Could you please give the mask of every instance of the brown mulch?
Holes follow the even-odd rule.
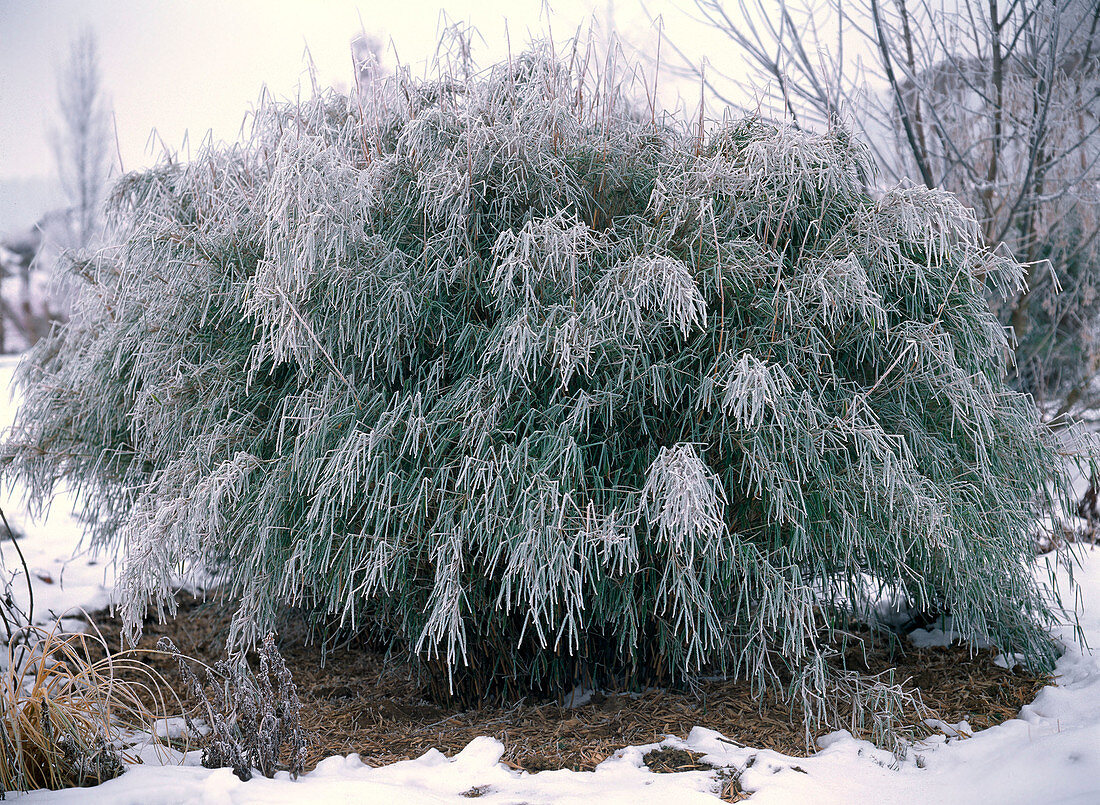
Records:
[[[431,703],[410,666],[361,645],[331,650],[322,668],[318,647],[307,642],[305,629],[292,618],[281,631],[277,644],[298,687],[305,727],[319,738],[308,756],[307,769],[328,755],[359,753],[365,762],[376,765],[418,757],[433,747],[452,756],[480,734],[495,737],[505,745],[504,763],[533,772],[561,768],[589,771],[621,747],[660,741],[666,734],[684,737],[696,725],[716,730],[733,741],[797,756],[808,755],[802,723],[782,704],[760,700],[745,682],[705,681],[696,692],[649,691],[641,694],[594,694],[588,704],[568,709],[556,701],[469,710]],[[996,666],[993,649],[974,651],[962,646],[894,649],[878,645],[864,650],[857,642],[846,652],[849,664],[858,659],[872,674],[896,668],[895,678],[920,691],[924,703],[949,723],[967,720],[975,731],[1013,718],[1023,704],[1031,702],[1049,678]],[[147,623],[139,648],[151,649],[162,635],[170,637],[183,653],[211,664],[221,658],[233,607],[215,598],[204,602],[189,595],[180,595],[178,616],[167,624]],[[653,754],[651,767],[664,772],[700,767],[687,752],[682,755]],[[104,611],[90,616],[114,651],[120,647],[120,622]],[[179,679],[175,663],[169,658],[146,654],[147,661],[175,685]]]

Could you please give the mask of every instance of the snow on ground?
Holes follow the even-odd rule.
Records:
[[[1100,803],[1100,657],[1073,643],[1073,630],[1068,624],[1055,631],[1068,647],[1058,664],[1056,685],[1045,688],[1015,719],[962,739],[941,735],[914,748],[898,769],[891,769],[893,757],[841,731],[822,739],[822,750],[810,758],[791,758],[768,750],[740,747],[701,725],[683,739],[669,737],[661,744],[706,753],[705,759],[737,776],[755,805],[799,803],[938,803],[1045,803]],[[292,782],[286,774],[240,782],[229,769],[207,770],[198,765],[198,752],[189,753],[184,765],[159,766],[149,752],[150,764],[132,767],[121,777],[94,788],[9,796],[21,803],[72,803],[76,805],[206,805],[380,803],[387,805],[470,802],[471,794],[487,805],[506,803],[588,803],[637,805],[656,803],[716,802],[717,779],[714,772],[655,774],[642,765],[643,754],[656,745],[625,748],[591,772],[548,771],[530,775],[501,765],[502,744],[484,736],[451,759],[434,750],[417,759],[374,769],[355,756],[326,758],[315,770]],[[32,571],[37,621],[72,607],[96,608],[109,600],[113,578],[110,564],[78,551],[81,523],[68,512],[71,502],[61,495],[44,521],[30,519],[17,491],[0,488],[0,505],[26,537],[19,541]],[[1080,586],[1080,624],[1091,645],[1100,645],[1100,550],[1087,548],[1073,574]],[[9,540],[0,545],[9,574],[21,565]],[[7,386],[16,361],[0,358],[0,395]],[[0,430],[9,426],[15,405],[0,396]],[[27,603],[22,571],[12,586],[21,603]]]

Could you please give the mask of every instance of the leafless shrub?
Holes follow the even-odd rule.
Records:
[[[309,739],[300,722],[300,703],[292,677],[275,645],[273,634],[263,640],[259,653],[259,674],[252,674],[244,663],[233,664],[225,661],[204,668],[206,680],[204,685],[192,668],[188,660],[167,636],[158,641],[158,649],[176,656],[181,677],[189,694],[196,700],[207,731],[200,730],[189,713],[184,715],[192,735],[199,735],[203,750],[202,763],[205,768],[230,767],[243,782],[251,779],[254,769],[271,778],[277,769],[284,768],[295,778],[302,772]]]

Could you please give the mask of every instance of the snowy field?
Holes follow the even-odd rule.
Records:
[[[939,736],[915,747],[897,770],[890,769],[893,757],[842,732],[823,738],[821,751],[811,758],[792,758],[770,751],[736,745],[700,724],[688,736],[670,737],[660,744],[706,753],[705,760],[737,776],[754,803],[1033,803],[1100,803],[1100,659],[1072,642],[1072,630],[1068,625],[1056,631],[1069,647],[1057,666],[1057,685],[1045,688],[1015,719],[967,738]],[[355,756],[327,758],[313,771],[292,782],[287,775],[241,783],[229,769],[207,770],[198,765],[199,752],[191,753],[180,766],[136,765],[121,777],[95,788],[10,796],[19,803],[64,803],[126,805],[289,803],[300,805],[339,803],[468,803],[473,795],[485,803],[674,803],[717,802],[718,772],[652,773],[642,763],[643,754],[656,745],[625,748],[591,772],[551,771],[528,775],[499,764],[504,747],[495,739],[478,738],[452,759],[432,750],[420,758],[380,768],[367,767]],[[16,490],[0,489],[0,503],[14,526],[26,535],[20,542],[32,573],[36,621],[49,622],[78,607],[97,608],[109,601],[113,577],[110,563],[79,550],[81,523],[69,513],[68,502],[60,495],[45,520],[31,520]],[[1100,645],[1100,556],[1090,548],[1073,574],[1080,585],[1080,624],[1091,645]],[[8,539],[1,544],[7,574],[20,569],[12,588],[21,605],[27,604],[27,589],[14,547]],[[6,430],[15,408],[5,392],[0,401],[0,427]],[[15,360],[0,358],[0,389],[7,389]]]

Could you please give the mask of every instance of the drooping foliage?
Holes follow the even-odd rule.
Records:
[[[182,563],[216,573],[241,603],[232,640],[248,644],[289,603],[384,636],[466,694],[559,690],[580,680],[601,683],[680,679],[714,666],[813,705],[844,680],[827,662],[835,628],[884,590],[903,593],[917,609],[950,612],[957,629],[1049,665],[1055,647],[1041,626],[1050,614],[1027,568],[1035,498],[1047,494],[1059,463],[1030,400],[1005,388],[1006,336],[984,301],[987,280],[1015,290],[1022,269],[984,247],[975,219],[947,193],[907,187],[866,195],[867,152],[842,131],[811,134],[753,119],[716,125],[707,133],[630,109],[607,78],[598,83],[543,48],[476,76],[414,81],[403,75],[357,99],[331,94],[296,105],[262,103],[249,141],[124,177],[113,193],[114,247],[73,268],[84,283],[77,314],[34,351],[21,372],[26,399],[7,449],[7,472],[25,479],[39,502],[64,480],[88,505],[95,539],[123,549],[123,613],[137,626],[149,601],[171,605],[171,575]]]

